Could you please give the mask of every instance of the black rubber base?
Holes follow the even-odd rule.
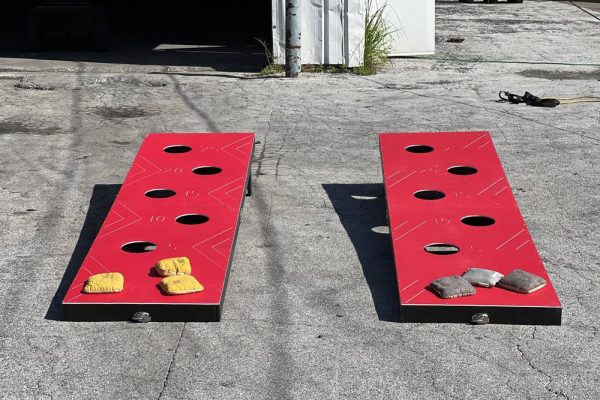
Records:
[[[510,307],[460,306],[413,306],[401,305],[400,309],[401,317],[401,322],[444,323],[471,323],[474,314],[483,313],[488,315],[490,324],[544,325],[561,325],[562,308],[546,307]]]
[[[112,304],[63,304],[63,314],[64,320],[71,321],[126,321],[131,320],[132,316],[137,312],[149,312],[152,322],[220,322],[222,305],[202,305],[168,304]]]

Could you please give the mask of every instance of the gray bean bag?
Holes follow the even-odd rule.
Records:
[[[509,274],[503,277],[496,285],[512,291],[525,294],[534,292],[544,287],[548,283],[543,278],[525,271],[516,269]]]
[[[495,286],[498,281],[504,276],[499,272],[487,269],[475,268],[470,268],[461,276],[465,279],[471,284],[475,286],[487,287],[491,287]]]
[[[455,275],[453,276],[444,277],[431,282],[430,289],[441,298],[449,299],[454,298],[467,296],[475,294],[476,292],[475,288],[466,280],[459,276]]]

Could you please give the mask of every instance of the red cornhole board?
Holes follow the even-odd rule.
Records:
[[[390,228],[399,291],[401,320],[408,322],[470,322],[473,315],[479,313],[488,314],[490,323],[559,325],[561,321],[561,305],[520,212],[488,132],[445,132],[441,133],[384,133],[379,136]],[[476,287],[476,295],[452,299],[441,299],[427,288],[433,280],[450,275],[462,275],[470,266],[495,270],[505,275],[518,268],[543,277],[547,282],[546,286],[534,293],[520,294],[499,287],[489,288]],[[429,252],[425,250],[441,250],[443,252]]]
[[[199,134],[193,133],[171,134],[154,133],[146,137],[104,223],[63,300],[64,319],[80,321],[129,320],[135,312],[144,311],[149,313],[153,321],[219,321],[221,314],[245,192],[250,192],[250,167],[254,144],[254,133]],[[161,278],[153,270],[154,264],[162,258],[188,256],[192,267],[192,274],[204,287],[204,291],[185,295],[167,295],[157,286]],[[121,272],[125,278],[124,291],[113,294],[85,294],[81,289],[90,275],[105,272]]]

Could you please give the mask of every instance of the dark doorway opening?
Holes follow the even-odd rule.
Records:
[[[261,39],[271,47],[271,0],[232,0],[227,2],[191,0],[177,0],[150,2],[140,0],[52,1],[38,1],[14,1],[4,6],[0,18],[0,57],[30,58],[37,59],[98,62],[129,64],[209,67],[218,70],[250,71],[259,69],[266,64],[265,50],[256,39]],[[40,48],[31,48],[32,11],[58,2],[61,7],[89,7],[100,11],[106,27],[106,46],[96,46],[83,35],[70,32],[53,32]],[[69,23],[64,23],[56,13],[51,15],[42,13],[37,19],[49,19],[56,22],[53,27],[63,25],[69,27]],[[63,19],[68,22],[78,18],[67,15]]]

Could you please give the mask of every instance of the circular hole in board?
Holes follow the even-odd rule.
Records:
[[[222,172],[222,169],[218,167],[212,166],[199,166],[201,167],[197,167],[192,170],[193,173],[199,175],[213,175]]]
[[[175,154],[184,153],[191,151],[192,149],[191,147],[184,145],[171,145],[164,148],[163,151],[169,153]]]
[[[412,145],[407,147],[406,146],[405,150],[412,153],[428,153],[433,151],[434,149],[433,147],[426,145]]]
[[[496,222],[493,218],[485,216],[479,215],[474,215],[472,216],[467,216],[462,218],[461,221],[464,224],[472,226],[481,227],[489,226],[494,224]]]
[[[377,199],[377,196],[358,195],[351,195],[351,199],[352,198],[356,200],[373,200]]]
[[[176,195],[176,192],[172,190],[168,189],[152,189],[145,192],[145,196],[152,198],[168,198]]]
[[[414,196],[419,199],[426,200],[436,200],[441,199],[445,197],[445,193],[442,192],[437,190],[421,190],[414,193]]]
[[[478,172],[476,168],[468,166],[455,166],[448,168],[448,172],[455,175],[472,175]]]
[[[176,218],[176,222],[186,225],[196,225],[205,223],[209,221],[209,219],[207,216],[199,214],[186,214],[179,216]]]
[[[452,244],[444,243],[433,243],[424,247],[425,251],[431,254],[438,255],[450,255],[458,253],[460,250],[458,247]]]
[[[375,233],[382,234],[390,234],[390,231],[389,226],[387,226],[381,225],[383,226],[375,226],[371,228],[371,231]]]
[[[121,249],[126,252],[133,253],[143,253],[152,251],[157,249],[157,245],[151,242],[143,241],[136,241],[130,242],[125,244],[121,246]]]

